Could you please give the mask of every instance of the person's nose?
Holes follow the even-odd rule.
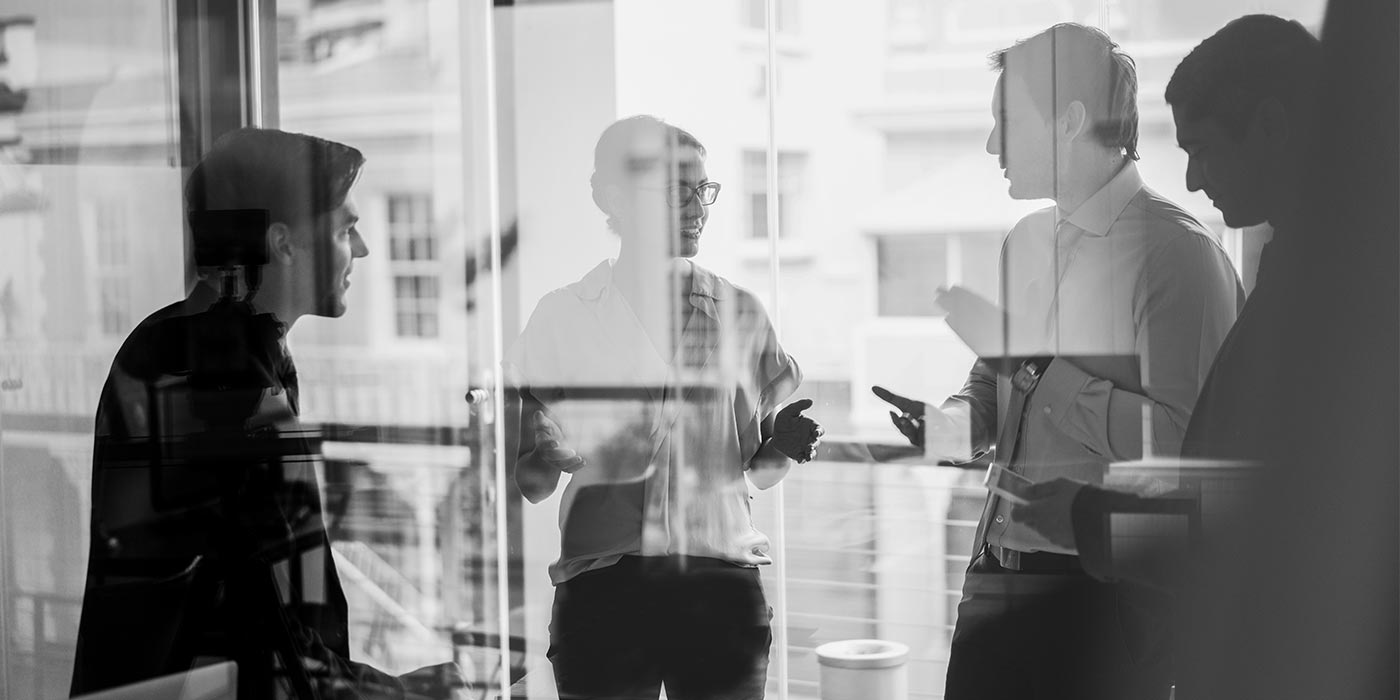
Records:
[[[701,195],[695,192],[681,211],[681,217],[683,222],[688,223],[696,221],[702,221],[706,218],[708,213],[708,206],[701,201]]]
[[[1001,136],[999,127],[994,127],[989,134],[985,146],[986,152],[991,155],[1001,155]]]
[[[361,258],[365,257],[369,254],[369,250],[365,241],[361,234],[357,231],[351,232],[351,252],[353,258]]]
[[[1196,192],[1202,190],[1204,186],[1204,179],[1201,170],[1201,166],[1195,157],[1189,157],[1186,172],[1186,186],[1189,192]]]

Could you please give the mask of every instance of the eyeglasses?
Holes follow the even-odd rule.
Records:
[[[673,208],[681,208],[686,206],[697,196],[701,204],[708,206],[714,204],[721,189],[721,184],[714,182],[706,182],[694,187],[684,184],[677,184],[665,188],[667,205]]]

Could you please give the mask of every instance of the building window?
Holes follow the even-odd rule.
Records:
[[[949,284],[949,236],[932,234],[883,236],[877,239],[878,312],[881,317],[936,317],[944,314],[934,302],[938,288]]]
[[[768,79],[766,62],[759,57],[750,64],[749,71],[751,78],[749,82],[749,96],[755,99],[763,99],[767,97],[768,90],[767,85]]]
[[[278,55],[279,62],[287,63],[298,62],[304,59],[305,53],[304,46],[299,31],[299,21],[297,17],[285,16],[278,16],[277,21]]]
[[[395,323],[396,335],[405,338],[437,338],[440,331],[439,319],[441,294],[439,254],[432,214],[432,200],[429,194],[389,194],[387,204],[391,273],[393,278]]]
[[[1075,4],[1066,0],[890,0],[887,17],[888,48],[894,53],[915,54],[985,45],[989,42],[1002,45],[1033,34],[1050,25],[1075,16]]]
[[[749,96],[757,100],[763,100],[769,96],[768,83],[768,69],[766,58],[762,56],[757,56],[751,61],[749,74],[752,78],[749,82]],[[785,94],[784,63],[780,60],[775,71],[776,96],[781,96]]]
[[[881,317],[941,317],[945,313],[934,301],[941,286],[961,285],[988,299],[998,299],[997,278],[1001,236],[997,234],[928,234],[914,235],[888,235],[877,238],[878,312]]]
[[[431,196],[426,194],[395,194],[388,197],[388,217],[391,246],[391,259],[395,261],[436,261],[435,236],[433,229]]]
[[[92,230],[96,245],[98,306],[97,311],[100,333],[105,336],[122,335],[131,330],[132,320],[130,232],[128,224],[128,207],[125,201],[117,199],[99,199],[94,202],[92,212]]]
[[[129,264],[129,238],[126,223],[126,209],[122,202],[112,199],[97,200],[94,210],[94,230],[97,241],[98,263],[104,267],[123,267]]]
[[[892,0],[888,6],[888,25],[889,47],[896,52],[919,52],[929,50],[937,28],[935,24],[936,14],[929,0]]]
[[[746,228],[749,238],[763,239],[768,237],[768,193],[767,154],[763,151],[745,151],[743,158],[743,188]],[[792,218],[804,210],[803,201],[808,159],[807,153],[783,152],[778,155],[778,185],[777,204],[779,212],[779,237],[785,237],[799,225]]]
[[[773,0],[776,4],[776,29],[779,34],[790,35],[798,33],[800,25],[799,0]],[[742,7],[744,27],[758,31],[767,31],[767,0],[743,0]]]
[[[960,0],[941,8],[943,26],[942,37],[949,45],[979,45],[988,42],[1007,45],[1020,38],[1032,35],[1055,23],[1074,17],[1075,12],[1073,3],[1063,0]]]
[[[130,283],[125,277],[104,274],[100,279],[99,286],[100,302],[99,311],[101,331],[103,335],[110,336],[122,335],[131,330],[131,312]]]
[[[425,275],[395,275],[395,290],[396,332],[399,337],[420,338],[436,338],[439,333],[437,308],[440,297],[440,291],[437,277]]]

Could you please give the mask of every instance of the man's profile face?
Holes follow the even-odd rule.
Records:
[[[1005,178],[1009,181],[1008,193],[1015,200],[1052,198],[1056,192],[1054,120],[1045,117],[1035,103],[1025,81],[1007,76],[1012,68],[1008,66],[999,77],[993,94],[992,109],[994,124],[986,144],[988,154],[997,156]]]
[[[1236,229],[1264,222],[1266,216],[1256,170],[1258,166],[1247,145],[1248,135],[1237,139],[1213,118],[1190,118],[1174,105],[1172,109],[1178,144],[1188,156],[1186,184],[1189,191],[1204,191],[1222,215],[1227,226]]]
[[[308,292],[312,306],[310,314],[332,318],[343,316],[347,309],[346,293],[350,285],[350,277],[355,259],[368,255],[368,249],[357,227],[359,219],[358,209],[351,193],[340,206],[318,219],[318,224],[303,233],[310,242],[306,249],[310,254],[301,258],[306,262],[297,273],[313,283]]]

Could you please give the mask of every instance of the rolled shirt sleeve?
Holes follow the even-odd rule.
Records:
[[[780,344],[776,333],[766,313],[755,299],[748,301],[754,308],[751,313],[761,320],[757,335],[761,340],[754,362],[754,385],[761,387],[757,411],[760,421],[776,411],[781,404],[793,395],[803,378],[799,365]]]
[[[1179,454],[1192,408],[1215,355],[1237,313],[1237,277],[1217,245],[1203,236],[1180,236],[1147,260],[1134,301],[1135,347],[1140,366],[1141,390],[1126,388],[1085,372],[1072,359],[1060,358],[1050,364],[1035,390],[1038,402],[1044,402],[1053,425],[1096,454],[1113,461],[1137,459],[1143,455],[1143,412],[1150,409],[1153,454]]]
[[[1066,478],[1093,484],[1104,482],[1112,463],[1141,458],[1145,432],[1150,431],[1153,455],[1178,455],[1193,406],[1215,356],[1243,302],[1243,291],[1231,262],[1210,232],[1184,210],[1142,185],[1131,162],[1106,186],[1051,229],[1046,226],[1047,211],[1034,213],[1012,232],[1003,275],[1009,311],[1015,312],[1033,340],[1038,308],[1045,320],[1046,355],[1054,356],[1017,417],[998,409],[998,421],[1021,420],[1015,446],[1004,446],[1012,469],[1035,481]],[[1021,552],[1058,551],[1054,543],[1016,521],[1007,503],[993,498],[983,520],[987,543]],[[997,396],[1004,401],[1010,394],[1010,381],[1000,376]]]
[[[989,449],[995,440],[998,423],[998,379],[996,371],[984,360],[978,359],[974,364],[962,389],[944,402],[940,408],[948,420],[947,434],[925,434],[925,457],[933,461],[944,460],[965,461]]]

